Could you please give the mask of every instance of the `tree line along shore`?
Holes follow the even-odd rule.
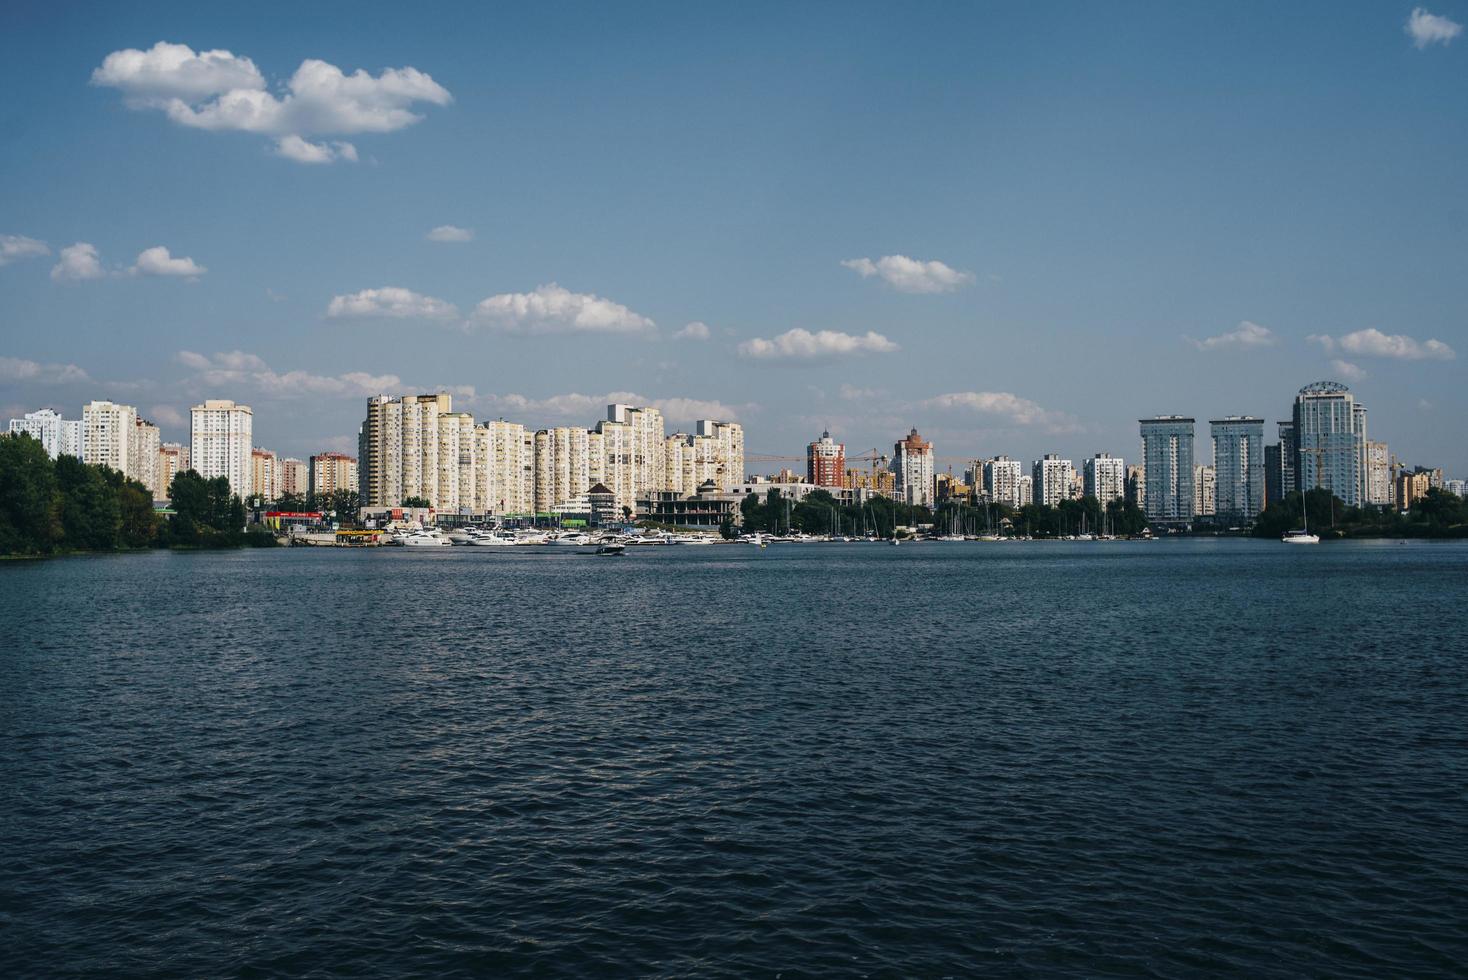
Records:
[[[226,477],[208,479],[191,470],[177,474],[169,487],[170,508],[157,511],[148,488],[114,470],[64,455],[53,460],[39,442],[24,434],[0,436],[0,556],[14,557],[167,548],[273,547],[278,543],[272,531],[248,524],[246,503],[232,493]],[[817,491],[796,502],[772,490],[762,499],[750,494],[741,507],[742,531],[892,535],[897,528],[927,525],[962,534],[996,534],[1043,538],[1089,533],[1125,537],[1146,533],[1148,520],[1137,507],[1119,500],[1103,505],[1092,497],[1063,501],[1055,508],[1037,503],[1018,508],[945,502],[933,510],[879,497],[859,506],[843,506],[828,493]],[[1303,495],[1309,527],[1325,539],[1388,537],[1405,538],[1468,538],[1468,500],[1436,487],[1408,510],[1349,507],[1322,488]],[[1195,525],[1194,534],[1237,533],[1272,539],[1301,524],[1301,495],[1292,493],[1269,506],[1248,529]],[[355,493],[345,492],[330,507],[343,515],[355,513]],[[291,500],[290,505],[303,508],[307,502]]]

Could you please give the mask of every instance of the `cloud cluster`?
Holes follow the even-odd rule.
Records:
[[[73,382],[86,382],[91,380],[87,372],[75,364],[40,363],[35,361],[5,356],[0,356],[0,380],[44,384],[57,384]]]
[[[1337,377],[1353,382],[1364,380],[1367,376],[1367,372],[1356,364],[1339,358],[1330,360],[1330,367]]]
[[[1277,337],[1272,331],[1265,327],[1249,321],[1242,321],[1234,330],[1200,340],[1189,338],[1190,342],[1201,351],[1209,351],[1227,349],[1247,349],[1274,346],[1277,342]]]
[[[887,392],[881,389],[860,387],[842,383],[838,390],[838,395],[842,400],[853,401],[867,401],[886,396]]]
[[[357,149],[352,143],[343,141],[330,141],[312,142],[293,134],[281,138],[275,143],[274,151],[276,155],[301,163],[312,164],[326,164],[342,160],[355,162],[359,159]]]
[[[1443,16],[1432,14],[1422,7],[1413,9],[1404,27],[1404,31],[1413,41],[1415,47],[1421,50],[1434,43],[1446,45],[1458,37],[1463,32],[1463,26]]]
[[[442,243],[463,243],[471,241],[474,236],[473,230],[446,224],[435,227],[426,234],[425,238],[430,241]]]
[[[1009,392],[970,391],[939,395],[922,403],[925,408],[943,410],[963,410],[995,417],[1019,426],[1037,426],[1052,434],[1075,433],[1083,430],[1077,420],[1068,414],[1045,409],[1037,403]]]
[[[8,235],[0,235],[0,267],[21,259],[50,255],[50,249],[44,242],[21,235]]]
[[[348,396],[365,396],[401,388],[401,379],[395,375],[372,375],[365,372],[348,372],[333,376],[318,375],[299,370],[282,373],[275,372],[257,355],[237,350],[209,355],[183,350],[177,353],[175,358],[179,363],[196,372],[197,379],[212,387],[231,385],[252,387],[266,394],[283,397],[313,394]]]
[[[633,392],[615,391],[602,395],[571,393],[535,398],[513,393],[504,395],[464,393],[462,388],[458,392],[477,407],[494,414],[532,419],[549,419],[559,421],[573,421],[585,425],[603,417],[607,405],[616,403],[655,407],[671,422],[691,422],[702,419],[739,421],[741,409],[718,401],[680,397],[650,398]]]
[[[51,269],[50,278],[55,282],[74,282],[99,279],[105,277],[106,273],[101,264],[98,251],[94,245],[84,242],[78,242],[60,250],[58,263]]]
[[[132,276],[195,279],[207,272],[207,268],[197,263],[190,257],[174,257],[166,246],[155,246],[141,251],[132,266],[125,271]],[[51,279],[58,282],[78,282],[105,278],[110,274],[102,263],[97,248],[89,242],[78,242],[60,250],[59,260],[50,273]]]
[[[411,67],[385,69],[376,76],[360,69],[350,74],[318,58],[304,60],[277,95],[270,91],[262,74],[251,59],[223,50],[196,52],[186,45],[159,42],[148,50],[128,49],[112,52],[92,74],[92,84],[119,89],[130,108],[161,110],[175,124],[212,131],[242,131],[275,136],[277,154],[304,163],[320,163],[358,158],[354,145],[340,141],[311,142],[308,136],[395,132],[423,119],[412,107],[419,103],[443,106],[453,101],[449,92],[425,73]]]
[[[553,282],[539,286],[531,293],[507,293],[488,297],[476,305],[473,321],[510,332],[536,334],[572,333],[639,334],[655,330],[655,322],[616,302],[589,293],[574,293]]]
[[[676,339],[682,339],[702,341],[710,340],[711,330],[708,325],[700,321],[694,321],[687,324],[672,335]]]
[[[401,287],[383,287],[374,289],[364,289],[352,294],[334,296],[329,304],[325,315],[331,318],[453,319],[460,315],[454,304]]]
[[[747,359],[771,362],[797,362],[812,363],[829,361],[844,357],[873,353],[890,353],[899,350],[898,345],[879,333],[869,331],[863,336],[828,330],[812,332],[799,327],[770,339],[756,338],[741,343],[738,348],[739,354]]]
[[[1374,328],[1367,328],[1337,338],[1327,335],[1312,335],[1306,339],[1320,344],[1326,352],[1333,353],[1339,350],[1352,355],[1386,358],[1401,360],[1454,360],[1457,354],[1449,345],[1436,339],[1420,341],[1405,335],[1388,335]]]
[[[171,277],[196,278],[206,272],[206,268],[195,263],[193,259],[188,257],[175,258],[170,253],[169,249],[163,246],[155,246],[140,253],[134,265],[129,271],[132,275]]]
[[[972,283],[975,277],[970,273],[957,271],[938,260],[922,261],[899,255],[888,255],[875,260],[864,258],[844,260],[841,265],[857,272],[864,278],[879,277],[898,291],[917,294],[950,292]]]

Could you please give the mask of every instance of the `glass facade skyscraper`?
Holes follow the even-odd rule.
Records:
[[[1318,488],[1327,489],[1348,506],[1358,506],[1363,502],[1366,408],[1357,405],[1347,386],[1336,382],[1324,381],[1308,385],[1300,390],[1294,405],[1293,427],[1297,451],[1297,485],[1303,492]]]
[[[1210,422],[1213,444],[1215,476],[1215,515],[1223,522],[1251,522],[1265,507],[1265,474],[1263,444],[1264,421],[1258,417],[1231,416]]]
[[[1194,517],[1194,419],[1180,416],[1157,416],[1140,420],[1145,481],[1145,513],[1150,522],[1184,524],[1191,523]]]

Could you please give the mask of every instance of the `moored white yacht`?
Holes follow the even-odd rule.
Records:
[[[453,543],[436,529],[413,531],[402,538],[402,545],[409,547],[450,547]]]

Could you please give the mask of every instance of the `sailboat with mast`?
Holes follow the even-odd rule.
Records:
[[[1318,544],[1320,540],[1319,536],[1309,532],[1308,525],[1308,517],[1305,505],[1305,496],[1302,492],[1301,497],[1302,521],[1302,529],[1288,530],[1282,537],[1282,542],[1289,544]]]

